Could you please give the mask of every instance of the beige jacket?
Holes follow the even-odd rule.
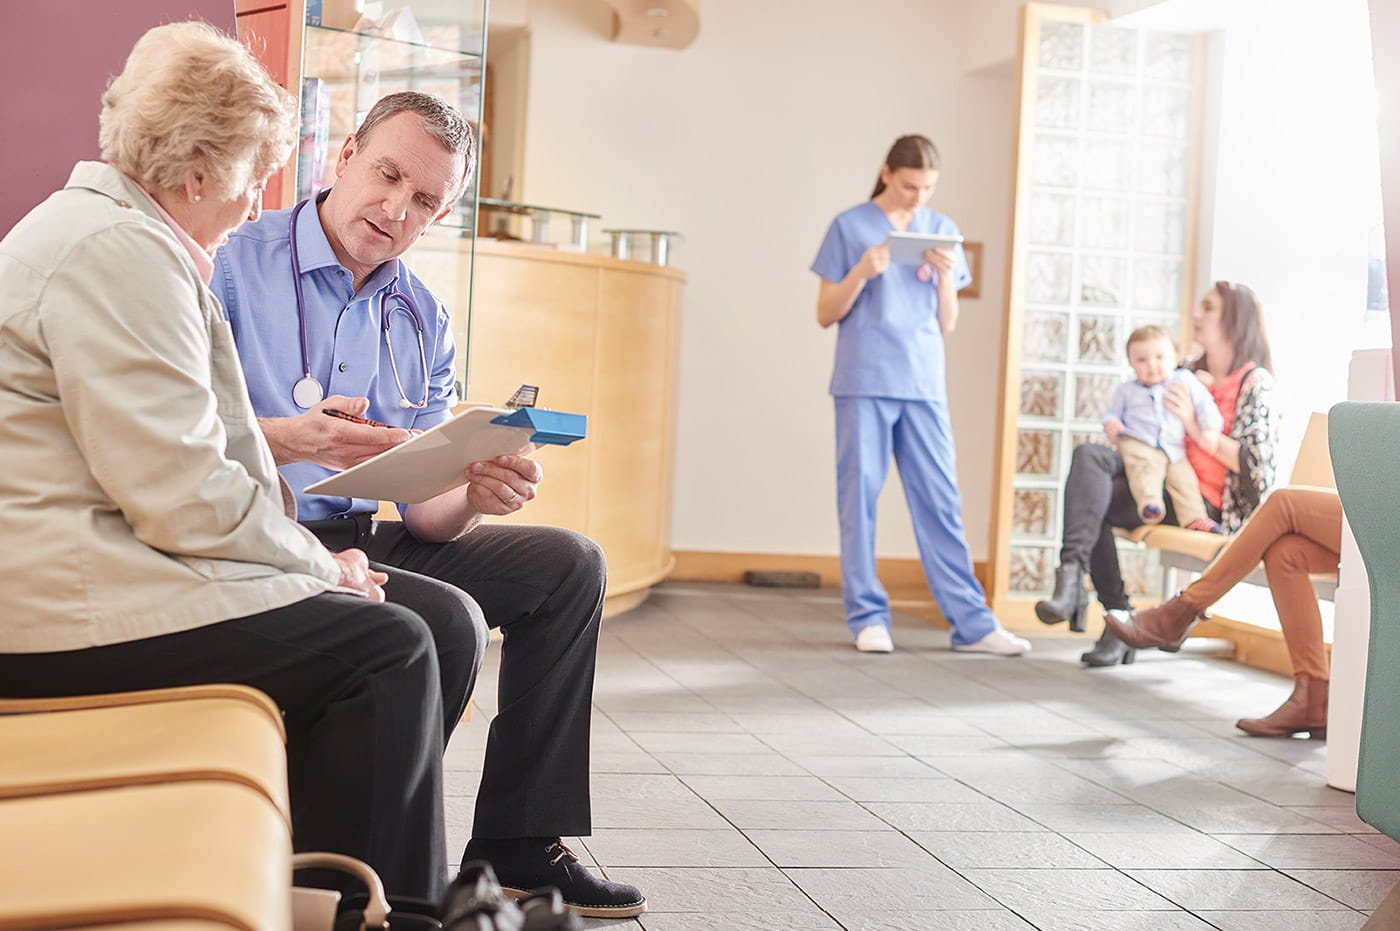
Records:
[[[0,653],[50,652],[123,642],[179,631],[287,605],[335,587],[339,569],[324,548],[288,516],[274,462],[256,423],[228,324],[217,300],[199,279],[191,258],[137,186],[109,165],[84,161],[76,166],[66,188],[47,198],[0,242]]]

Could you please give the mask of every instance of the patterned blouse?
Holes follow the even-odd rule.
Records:
[[[1229,436],[1239,442],[1239,472],[1227,472],[1222,499],[1220,522],[1225,533],[1230,534],[1237,532],[1275,482],[1279,419],[1272,400],[1274,381],[1270,371],[1256,366],[1245,378],[1241,386]]]

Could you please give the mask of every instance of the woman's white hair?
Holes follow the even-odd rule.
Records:
[[[203,178],[209,195],[223,199],[242,194],[269,176],[289,156],[296,143],[299,110],[296,98],[277,85],[243,45],[204,22],[186,22],[154,27],[136,42],[121,73],[113,79],[103,95],[99,137],[103,158],[150,191],[173,192],[195,175]]]

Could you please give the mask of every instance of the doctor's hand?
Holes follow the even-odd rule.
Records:
[[[868,248],[863,254],[855,269],[860,276],[867,280],[874,278],[884,273],[890,264],[890,256],[888,246],[883,243]]]
[[[386,599],[382,586],[389,580],[387,573],[379,572],[370,568],[366,554],[357,548],[330,554],[340,568],[341,576],[338,584],[343,588],[349,589],[372,601],[382,602]]]
[[[308,462],[339,471],[349,468],[404,442],[414,434],[411,430],[359,424],[322,414],[325,409],[335,410],[362,417],[370,405],[368,399],[334,395],[324,399],[300,415],[283,418],[260,418],[259,424],[279,466],[295,462]]]
[[[490,460],[473,463],[466,471],[469,481],[466,493],[469,502],[478,514],[500,516],[516,512],[535,496],[544,471],[536,461],[520,456],[506,455]]]

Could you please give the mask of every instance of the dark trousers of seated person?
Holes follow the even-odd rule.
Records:
[[[385,597],[413,608],[426,619],[438,644],[448,734],[470,696],[485,645],[487,624],[503,631],[496,714],[490,726],[476,803],[472,837],[483,839],[588,835],[591,831],[589,764],[591,704],[606,571],[602,550],[584,536],[558,528],[485,524],[449,544],[416,540],[399,521],[372,521],[368,515],[305,523],[332,552],[355,546],[365,551],[375,568],[390,574]],[[462,621],[462,605],[469,606],[472,622]]]
[[[1098,598],[1105,609],[1128,609],[1130,605],[1123,580],[1113,528],[1134,528],[1142,523],[1135,500],[1130,489],[1123,461],[1115,448],[1095,443],[1084,443],[1074,449],[1064,493],[1061,565],[1073,564],[1088,570]],[[1174,509],[1168,498],[1163,523],[1176,524]],[[1220,520],[1219,509],[1204,501],[1207,514],[1213,520]]]
[[[266,692],[284,712],[294,850],[329,851],[352,855],[373,865],[391,893],[437,899],[446,883],[440,745],[441,713],[436,656],[428,627],[417,615],[401,606],[375,603],[354,595],[327,593],[282,608],[172,634],[81,650],[32,654],[0,654],[0,694],[9,697],[51,697],[229,682],[245,684]]]

